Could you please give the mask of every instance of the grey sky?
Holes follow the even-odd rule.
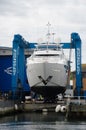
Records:
[[[55,38],[60,37],[62,42],[66,42],[70,40],[70,34],[73,32],[77,32],[79,33],[83,43],[82,42],[83,48],[83,58],[86,63],[85,54],[86,42],[85,44],[86,39],[85,34],[86,36],[86,18],[85,14],[86,10],[86,0],[0,0],[0,45],[3,46],[12,46],[12,42],[14,34],[20,34],[28,41],[34,42],[38,40],[40,38],[45,38],[47,30],[46,24],[48,23],[48,20],[51,24],[51,31],[55,32],[56,33]]]

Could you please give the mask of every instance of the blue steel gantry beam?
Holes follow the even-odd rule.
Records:
[[[72,33],[71,36],[71,42],[74,46],[75,50],[75,56],[76,70],[76,87],[77,95],[80,96],[81,95],[80,92],[81,94],[82,82],[82,71],[81,64],[82,66],[81,57],[81,41],[80,36],[76,33]]]
[[[16,95],[18,94],[16,93],[20,88],[17,88],[21,86],[23,87],[24,86],[24,82],[25,68],[25,62],[24,49],[29,47],[28,46],[29,43],[24,40],[21,35],[14,35],[13,45],[12,52],[12,56],[13,56],[12,60],[13,58],[12,63],[12,87],[13,99],[18,98]],[[24,90],[23,89],[23,88],[20,89]]]
[[[68,43],[60,43],[63,44],[63,48],[66,49],[71,49],[69,48],[74,49],[75,49],[75,59],[76,73],[76,77],[75,75],[76,79],[76,90],[77,96],[80,96],[82,84],[82,76],[81,63],[82,65],[81,60],[81,39],[79,35],[77,34],[79,33],[72,33],[71,36],[71,41],[68,45]]]
[[[12,52],[13,56],[13,67],[12,82],[12,87],[13,97],[14,99],[17,98],[16,95],[17,90],[19,86],[19,84],[24,87],[24,75],[25,61],[24,50],[25,48],[32,49],[32,50],[35,49],[35,45],[38,43],[31,43],[27,42],[23,39],[21,35],[15,35],[14,37],[13,44],[13,48]],[[75,49],[75,55],[76,71],[76,85],[77,95],[80,96],[80,93],[82,85],[82,81],[81,77],[82,79],[81,70],[81,40],[78,34],[79,33],[72,33],[71,36],[71,42],[69,43],[61,43],[59,44],[63,44],[63,49]]]
[[[81,64],[81,39],[79,35],[77,34],[79,33],[72,33],[71,36],[71,42],[69,43],[61,43],[63,46],[62,45],[63,49],[75,49],[75,59],[76,73],[76,77],[75,75],[76,79],[76,93],[77,95],[75,96],[80,96],[82,84],[82,77]]]

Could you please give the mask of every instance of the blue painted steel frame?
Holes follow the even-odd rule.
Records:
[[[77,95],[80,96],[81,95],[80,92],[81,94],[82,80],[82,76],[81,63],[82,65],[81,58],[81,41],[80,36],[76,33],[72,33],[71,36],[71,42],[73,45],[75,49],[75,56],[76,70],[76,87]]]
[[[19,79],[23,87],[24,83],[24,72],[25,62],[24,49],[26,48],[30,49],[34,49],[36,44],[38,43],[31,43],[27,42],[23,39],[21,35],[14,35],[13,46],[12,55],[13,53],[13,69],[12,80],[12,84],[13,98],[15,98],[15,94],[18,86],[18,79]],[[82,81],[81,77],[82,79],[81,72],[81,40],[78,34],[79,33],[72,33],[71,36],[71,42],[69,43],[60,43],[63,44],[63,49],[71,49],[69,48],[75,49],[75,55],[76,71],[76,87],[78,96],[80,96],[80,93],[82,85]]]
[[[24,48],[27,48],[28,46],[28,42],[25,41],[22,37],[23,36],[18,35],[14,35],[13,45],[12,54],[13,58],[12,65],[13,70],[12,71],[12,85],[13,99],[17,98],[16,95],[16,94],[18,87],[18,82],[21,83],[22,86],[24,86],[24,83],[25,79],[24,81],[25,69],[25,59],[24,52]]]

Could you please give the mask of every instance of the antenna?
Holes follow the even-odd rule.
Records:
[[[48,27],[47,40],[48,40],[47,43],[47,49],[48,51],[48,47],[50,40],[50,29],[51,23],[50,25],[49,21],[47,25]]]
[[[54,37],[55,33],[52,33],[53,39],[53,44],[54,42]]]
[[[50,27],[51,25],[48,21],[47,27],[48,25],[48,33],[47,34],[48,42],[49,44],[50,36]]]

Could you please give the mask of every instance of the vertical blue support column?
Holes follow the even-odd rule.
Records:
[[[12,62],[13,60],[12,64],[12,68],[13,66],[12,71],[12,85],[13,99],[17,98],[15,96],[15,94],[17,86],[18,72],[18,60],[19,52],[18,54],[19,50],[18,41],[19,43],[18,38],[16,35],[14,37],[13,44],[12,57],[13,55],[12,60],[13,58]]]
[[[24,48],[21,48],[20,46],[19,51],[19,65],[18,63],[19,67],[18,66],[19,70],[19,74],[18,77],[21,81],[21,85],[24,86],[24,79],[25,71],[24,73],[25,69],[25,59],[24,52]]]
[[[29,44],[29,43],[24,40],[21,35],[16,35],[14,36],[13,45],[13,51],[12,49],[13,60],[12,67],[13,65],[12,78],[12,85],[13,99],[20,99],[21,98],[22,100],[23,95],[22,95],[25,79],[24,81],[25,69],[25,60],[24,49],[27,48],[28,48]],[[20,97],[18,96],[20,95]],[[19,95],[18,94],[19,92]]]
[[[71,36],[71,41],[72,43],[75,47],[75,56],[76,70],[76,85],[77,95],[80,96],[81,95],[80,92],[81,94],[82,81],[82,77],[81,64],[81,40],[78,34],[76,33],[72,33]]]

